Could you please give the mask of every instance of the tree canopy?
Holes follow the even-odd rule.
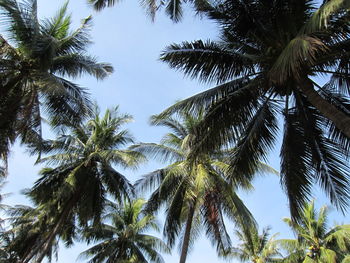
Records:
[[[349,33],[348,14],[339,4],[338,9],[331,7],[333,1],[326,2],[318,10],[315,1],[252,1],[227,0],[208,4],[200,12],[218,24],[220,31],[219,40],[185,42],[168,46],[161,55],[161,60],[188,76],[210,83],[217,82],[217,86],[175,104],[163,112],[162,116],[170,115],[176,112],[184,110],[194,113],[205,110],[205,116],[196,129],[197,139],[193,156],[200,152],[215,150],[228,143],[235,143],[236,147],[231,153],[231,161],[232,175],[238,178],[254,174],[259,161],[265,159],[272,148],[276,147],[277,138],[280,130],[283,134],[281,150],[281,182],[289,200],[291,213],[296,219],[303,205],[310,197],[313,184],[318,183],[336,207],[343,211],[347,208],[349,197],[349,176],[348,157],[350,120],[349,109],[349,81],[348,61],[349,47],[347,39]],[[306,31],[320,13],[324,14],[329,13],[329,8],[339,11],[331,14],[331,18],[321,22],[328,24],[315,31]],[[325,76],[329,79],[323,86],[317,82],[316,76]],[[283,125],[279,125],[282,118]]]

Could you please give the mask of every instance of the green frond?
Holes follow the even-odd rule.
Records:
[[[169,0],[166,5],[165,10],[166,13],[172,21],[176,22],[174,23],[181,21],[181,20],[183,16],[183,8],[182,6],[183,4],[181,0]]]
[[[152,159],[155,158],[162,162],[172,161],[174,162],[183,160],[184,157],[182,152],[181,152],[177,149],[172,148],[165,145],[153,143],[143,143],[139,144],[135,144],[131,146],[130,147],[131,150],[139,152],[147,156]]]
[[[312,157],[308,160],[305,160],[306,163],[315,169],[316,178],[320,183],[321,187],[323,188],[333,204],[340,209],[345,209],[347,205],[347,200],[349,196],[349,191],[347,188],[348,175],[346,174],[347,166],[343,159],[342,153],[337,144],[327,138],[323,133],[323,127],[319,124],[323,122],[318,114],[308,102],[300,96],[296,95],[297,114],[299,115],[300,125],[304,127],[304,135],[311,150]]]
[[[106,63],[98,63],[95,58],[80,54],[69,54],[63,55],[58,57],[53,60],[52,65],[52,72],[58,74],[62,76],[66,76],[74,78],[81,77],[85,73],[95,77],[97,79],[104,79],[113,72],[113,68],[110,64]]]
[[[313,180],[313,176],[304,160],[306,160],[311,157],[306,143],[303,142],[304,134],[301,126],[300,128],[295,121],[295,113],[288,113],[285,115],[284,134],[281,151],[281,179],[282,185],[287,193],[292,217],[298,218],[301,210],[305,202],[309,200],[311,192],[311,188]]]
[[[114,0],[88,0],[88,3],[93,6],[93,7],[96,11],[100,11],[105,8],[107,7],[111,7],[115,5],[114,4],[118,1]]]
[[[218,83],[230,80],[234,77],[240,77],[246,74],[247,75],[254,73],[254,63],[251,58],[248,57],[236,50],[229,49],[223,45],[210,41],[204,42],[200,40],[195,42],[184,42],[180,45],[174,44],[170,46],[164,51],[161,54],[161,60],[169,64],[170,67],[184,72],[184,74],[189,76],[192,78],[197,78],[204,82],[210,82],[215,81]]]
[[[179,137],[182,139],[186,137],[188,133],[185,126],[178,120],[174,118],[169,116],[165,117],[161,115],[152,115],[150,119],[150,123],[153,125],[160,126],[164,126],[168,128],[172,131],[174,135]]]
[[[142,7],[146,10],[146,14],[151,18],[152,22],[154,22],[156,14],[156,13],[161,6],[162,4],[162,2],[159,3],[155,0],[140,0],[140,3]]]
[[[273,146],[276,139],[276,136],[278,129],[277,121],[275,117],[276,106],[272,103],[271,104],[267,99],[259,108],[243,132],[237,144],[231,153],[230,162],[231,167],[229,175],[229,179],[237,186],[242,179],[240,178],[248,177],[249,182],[252,178],[252,176],[258,171],[260,164],[261,166],[260,160],[266,160],[266,155]]]
[[[18,41],[19,47],[31,55],[32,50],[31,49],[35,46],[38,34],[39,29],[37,17],[37,7],[36,0],[29,0],[19,3],[15,0],[4,0],[0,2],[0,6],[1,10],[0,13],[2,17],[2,23],[6,25],[7,30],[10,35],[12,40]]]
[[[181,230],[182,226],[182,212],[183,206],[187,203],[186,196],[186,187],[187,181],[182,181],[176,188],[168,205],[167,210],[163,233],[167,240],[168,245],[172,248],[175,243],[176,237],[178,236]]]
[[[350,243],[350,225],[339,225],[341,226],[336,226],[324,234],[324,241],[331,246],[332,242],[335,242],[337,247],[341,251],[346,253],[348,251]]]
[[[333,0],[331,1],[324,1],[324,2],[319,9],[314,12],[310,19],[306,24],[302,31],[308,34],[320,31],[327,27],[329,23],[333,16],[335,16],[339,13],[344,12],[348,12],[350,7],[350,3],[348,1],[344,0]]]
[[[54,37],[58,39],[61,39],[67,36],[69,32],[69,28],[71,24],[71,16],[67,15],[68,5],[68,1],[63,4],[63,5],[58,11],[54,17],[50,19],[47,19],[43,21],[43,25],[41,30],[47,34]]]
[[[290,77],[297,78],[301,78],[302,71],[306,61],[308,66],[313,66],[318,55],[323,52],[327,51],[327,47],[319,38],[305,35],[300,35],[293,39],[286,47],[281,53],[278,58],[275,62],[270,71],[269,76],[274,83],[278,84],[283,83]]]
[[[246,126],[256,110],[258,106],[256,102],[254,102],[254,97],[258,96],[256,88],[253,83],[249,83],[244,86],[231,93],[209,106],[206,110],[205,118],[196,126],[195,131],[196,138],[194,140],[192,154],[194,156],[199,153],[202,152],[219,150],[222,145],[231,145],[238,140],[242,131]],[[225,112],[230,112],[230,115],[222,114]]]
[[[321,252],[320,250],[320,260],[326,262],[332,263],[336,263],[337,261],[337,257],[336,252],[330,249],[320,248]]]
[[[57,38],[58,42],[57,50],[56,52],[60,55],[79,54],[85,53],[88,46],[92,43],[90,35],[92,19],[91,15],[81,21],[80,27],[75,30],[71,33],[64,30],[64,28],[59,31],[59,38]],[[50,33],[50,23],[49,28],[47,29]]]

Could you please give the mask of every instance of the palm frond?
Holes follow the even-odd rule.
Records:
[[[114,0],[88,0],[88,3],[93,6],[94,9],[98,11],[99,11],[105,8],[106,7],[110,7],[114,6],[114,4],[118,1]]]
[[[231,50],[221,45],[211,41],[204,42],[199,40],[195,42],[184,42],[180,45],[174,44],[168,47],[161,55],[161,60],[169,64],[170,67],[183,71],[184,73],[192,78],[198,78],[204,82],[210,82],[214,80],[218,83],[227,81],[234,77],[239,77],[250,74],[255,73],[254,68],[254,63],[252,59],[234,50]]]
[[[302,30],[306,33],[311,33],[319,31],[327,27],[332,17],[344,11],[346,11],[345,12],[349,10],[350,6],[349,2],[345,0],[338,0],[332,1],[334,0],[330,1],[324,1],[324,2],[318,10],[316,10],[308,22]]]
[[[181,21],[183,14],[182,6],[183,4],[181,0],[169,0],[171,1],[167,1],[167,6],[166,4],[165,11],[166,13],[172,21],[176,22],[174,23]]]
[[[184,158],[183,153],[182,153],[178,150],[161,144],[151,143],[142,143],[140,144],[135,144],[131,146],[130,147],[131,150],[139,152],[149,157],[150,158],[155,158],[162,162],[171,161],[179,161],[183,159]]]
[[[74,78],[79,77],[85,73],[95,77],[97,79],[102,79],[106,78],[109,74],[113,72],[113,68],[110,64],[106,63],[98,63],[96,58],[90,57],[83,54],[73,54],[63,55],[58,57],[53,60],[52,68],[51,69],[53,73],[57,73],[62,76],[66,76]]]
[[[301,126],[298,125],[295,119],[296,117],[294,112],[288,112],[285,114],[284,135],[280,154],[281,158],[281,179],[282,185],[287,193],[290,210],[292,217],[297,218],[300,216],[300,212],[304,204],[310,197],[313,180],[313,175],[307,164],[311,157],[311,153],[303,139],[304,137],[304,132]]]
[[[248,181],[251,181],[253,175],[259,170],[260,160],[266,160],[267,156],[266,155],[273,146],[276,139],[276,136],[278,129],[277,121],[275,117],[276,105],[266,100],[259,108],[251,120],[246,127],[232,153],[231,154],[231,170],[229,174],[229,178],[235,185],[239,185],[239,182],[245,177],[249,177]]]

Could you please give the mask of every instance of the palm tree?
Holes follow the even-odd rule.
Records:
[[[310,198],[312,187],[315,182],[319,183],[335,206],[344,211],[348,204],[349,196],[349,168],[346,159],[349,155],[350,138],[349,75],[348,65],[350,49],[347,41],[350,29],[347,19],[350,13],[339,4],[337,10],[333,4],[342,0],[328,1],[319,9],[314,1],[225,0],[203,7],[201,12],[219,24],[220,36],[218,41],[197,41],[171,45],[162,54],[160,58],[174,68],[182,71],[187,75],[205,82],[216,82],[218,86],[179,102],[163,112],[162,116],[166,116],[178,111],[186,110],[191,112],[206,111],[205,117],[197,127],[194,156],[199,152],[212,151],[231,141],[237,142],[231,154],[232,175],[241,177],[253,175],[260,159],[267,159],[268,152],[275,146],[279,128],[279,119],[284,121],[282,146],[281,151],[281,182],[289,198],[290,208],[293,218],[297,218],[304,202]],[[315,30],[315,21],[328,13],[332,19],[326,21],[328,27],[322,26]],[[329,81],[323,85],[319,84],[316,76],[327,76]]]
[[[136,183],[136,189],[153,191],[149,199],[146,209],[152,213],[164,206],[166,207],[166,219],[163,232],[167,239],[169,246],[173,246],[177,237],[182,234],[180,263],[184,263],[190,247],[202,228],[206,230],[207,237],[217,246],[217,250],[224,250],[231,245],[224,223],[224,215],[237,222],[244,223],[253,222],[252,216],[235,192],[238,187],[245,188],[251,188],[250,182],[245,180],[230,183],[226,180],[228,175],[227,170],[226,155],[224,151],[207,154],[198,155],[194,162],[188,158],[192,150],[188,143],[193,134],[195,126],[201,121],[202,115],[195,116],[181,112],[178,118],[169,117],[165,118],[153,117],[152,124],[168,127],[172,132],[164,136],[160,144],[152,143],[144,143],[132,146],[132,148],[148,156],[157,158],[164,162],[171,161],[169,165],[145,176]],[[260,169],[269,169],[262,165]]]
[[[298,239],[283,239],[278,241],[290,254],[284,262],[289,263],[293,262],[313,263],[337,263],[346,262],[350,249],[350,225],[337,225],[330,229],[328,227],[327,223],[328,211],[326,206],[323,206],[317,213],[313,201],[303,207],[303,211],[299,222],[296,222],[288,218],[283,219],[291,228]],[[299,258],[300,261],[295,260]]]
[[[39,245],[41,241],[49,236],[53,227],[54,227],[52,219],[48,217],[45,210],[39,207],[33,208],[34,207],[20,205],[12,208],[8,208],[6,212],[10,217],[6,220],[10,222],[9,227],[1,232],[1,247],[0,262],[11,262],[16,263],[21,262],[23,258]],[[58,239],[56,238],[52,241],[50,249],[45,252],[45,255],[51,263],[52,256],[55,255],[57,259],[58,245]],[[33,260],[36,260],[35,256]]]
[[[112,262],[135,263],[145,263],[152,262],[163,263],[164,261],[159,252],[170,252],[165,243],[157,237],[147,234],[148,230],[159,231],[155,216],[146,214],[142,210],[146,203],[144,199],[137,199],[130,202],[126,200],[123,205],[110,204],[109,211],[104,217],[106,223],[89,228],[84,231],[85,238],[89,241],[98,242],[94,246],[83,252],[79,257],[90,258],[89,262],[93,263]]]
[[[39,20],[37,13],[37,0],[27,0],[19,2],[15,0],[0,0],[0,11],[3,23],[6,23],[7,39],[0,35],[0,76],[1,80],[0,87],[0,159],[6,160],[10,145],[19,137],[23,143],[27,143],[35,147],[40,146],[42,117],[43,111],[49,120],[55,127],[68,121],[76,123],[80,122],[82,118],[91,112],[91,104],[88,94],[85,89],[65,78],[75,78],[86,73],[102,80],[113,70],[110,64],[98,63],[95,58],[87,55],[87,48],[91,42],[89,33],[91,17],[83,20],[81,26],[74,31],[70,31],[71,16],[67,14],[67,2],[52,19]]]
[[[68,245],[72,244],[72,239],[76,236],[77,224],[81,227],[86,227],[89,223],[98,224],[109,194],[117,201],[121,201],[132,194],[132,187],[126,178],[112,166],[119,165],[123,167],[135,167],[143,159],[142,155],[134,151],[121,149],[125,145],[134,141],[127,130],[120,130],[121,126],[132,119],[130,115],[122,115],[118,113],[118,106],[114,109],[108,109],[104,115],[100,118],[98,109],[95,110],[94,116],[83,125],[70,127],[70,134],[61,134],[58,139],[48,143],[50,146],[47,151],[51,155],[41,159],[40,162],[54,166],[41,169],[41,176],[27,193],[34,203],[43,210],[45,215],[53,221],[49,235],[41,240],[37,246],[30,251],[22,261],[27,262],[37,255],[36,262],[41,262],[44,256],[50,249],[55,238],[59,237]]]
[[[239,241],[238,247],[233,247],[227,252],[222,254],[226,258],[238,258],[241,262],[264,263],[283,262],[275,240],[276,234],[269,238],[269,234],[270,228],[264,228],[261,235],[259,234],[258,229],[256,225],[253,225],[249,227],[244,226],[240,229],[235,231],[235,235]]]

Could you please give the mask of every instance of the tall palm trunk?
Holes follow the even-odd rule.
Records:
[[[183,242],[182,246],[180,259],[179,263],[185,263],[187,257],[190,239],[190,235],[192,226],[195,209],[195,204],[194,204],[190,207],[189,212],[187,217],[185,233],[184,235]]]
[[[300,91],[304,94],[310,103],[325,117],[332,121],[337,128],[345,135],[350,139],[350,116],[346,114],[330,103],[319,95],[314,89],[312,82],[309,80],[305,80],[300,83],[299,87]]]

